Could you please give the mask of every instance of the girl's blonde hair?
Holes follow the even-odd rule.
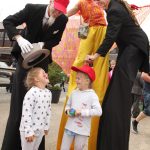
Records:
[[[35,67],[35,68],[30,69],[27,74],[25,81],[25,85],[27,88],[28,89],[29,89],[34,86],[36,85],[36,83],[35,79],[39,71],[43,69],[39,67]]]

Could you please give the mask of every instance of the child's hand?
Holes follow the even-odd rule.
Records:
[[[81,111],[80,110],[76,110],[75,115],[76,116],[80,116],[81,115]]]
[[[48,130],[44,130],[45,135],[48,135]]]
[[[34,135],[24,138],[28,141],[26,142],[33,142],[33,141],[35,138],[35,136]]]
[[[69,115],[67,116],[72,117],[72,115],[70,113],[70,109],[69,109],[65,111],[66,115]]]

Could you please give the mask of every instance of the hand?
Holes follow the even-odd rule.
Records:
[[[34,135],[24,138],[28,141],[26,142],[33,142],[33,141],[35,138],[35,136]]]
[[[67,115],[71,117],[70,112],[69,114],[70,109],[68,109],[65,111],[66,115]]]
[[[85,59],[85,61],[90,62],[95,60],[95,59],[100,55],[96,53],[93,55],[87,55]]]
[[[48,130],[44,130],[45,135],[48,135]]]
[[[44,42],[38,42],[38,44],[40,47],[42,49],[44,45]]]
[[[68,109],[64,112],[70,117],[74,117],[75,115],[75,110],[73,109]]]
[[[88,62],[87,59],[84,63],[84,65],[89,65],[87,66],[93,67],[93,61],[89,60]]]
[[[76,116],[81,116],[81,111],[80,110],[76,110],[75,115]]]
[[[21,36],[16,36],[16,40],[21,49],[22,53],[26,53],[30,52],[33,47],[31,43],[27,40],[25,39]]]

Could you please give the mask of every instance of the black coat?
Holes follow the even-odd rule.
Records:
[[[111,0],[111,1],[108,7],[107,14],[108,27],[107,28],[106,36],[102,44],[99,48],[97,52],[103,56],[105,56],[113,44],[115,42],[116,42],[119,49],[120,50],[124,50],[125,48],[126,47],[131,44],[137,47],[147,55],[149,55],[148,51],[149,45],[148,39],[145,33],[140,27],[141,26],[136,25],[131,17],[128,13],[125,7],[119,3],[113,0]]]
[[[11,41],[15,35],[20,34],[18,30],[17,31],[16,26],[23,24],[21,23],[26,23],[26,28],[22,31],[21,35],[26,39],[32,43],[43,42],[45,42],[44,48],[46,48],[50,50],[51,52],[52,47],[58,45],[61,40],[62,35],[65,28],[68,20],[66,16],[64,15],[63,14],[56,19],[53,25],[48,28],[46,32],[42,31],[42,25],[43,17],[44,17],[47,6],[48,5],[34,4],[27,4],[24,9],[13,15],[8,16],[7,18],[3,20],[3,24],[5,28],[10,39]],[[17,60],[20,53],[21,52],[20,48],[17,43],[16,43],[14,47],[13,48],[12,53],[15,57]],[[57,32],[56,34],[54,33]]]
[[[135,24],[125,7],[120,3],[116,1],[111,0],[109,4],[108,11],[107,10],[108,27],[106,32],[106,36],[102,44],[97,52],[102,56],[105,56],[108,51],[115,41],[116,42],[119,50],[117,61],[113,74],[106,92],[103,102],[102,107],[103,113],[99,123],[99,126],[97,142],[97,150],[128,150],[129,139],[130,131],[130,124],[131,112],[132,100],[131,93],[133,82],[135,79],[138,69],[145,72],[149,72],[149,63],[148,59],[149,59],[148,39],[146,35],[140,27]]]

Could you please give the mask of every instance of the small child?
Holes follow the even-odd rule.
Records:
[[[113,74],[114,69],[116,65],[116,60],[111,60],[110,62],[110,66],[111,70],[109,72],[109,80],[110,80]]]
[[[48,76],[42,68],[40,68],[36,67],[38,68],[33,68],[28,72],[27,77],[25,83],[27,87],[29,90],[26,94],[24,98],[23,105],[21,121],[20,126],[20,130],[21,140],[22,150],[38,150],[40,144],[45,133],[46,136],[48,133],[49,126],[50,122],[51,106],[51,101],[52,97],[51,92],[47,89],[45,88],[46,86],[49,82]]]
[[[76,79],[77,89],[74,90],[71,94],[70,98],[69,98],[65,108],[65,111],[68,116],[68,119],[66,124],[62,142],[61,149],[62,150],[70,150],[70,147],[74,139],[74,149],[77,150],[82,150],[86,144],[87,140],[90,135],[91,121],[91,117],[94,116],[101,116],[102,112],[98,97],[92,88],[92,83],[95,79],[95,73],[93,69],[87,65],[83,65],[83,66],[78,68],[73,66],[72,67],[71,69],[77,72]]]

